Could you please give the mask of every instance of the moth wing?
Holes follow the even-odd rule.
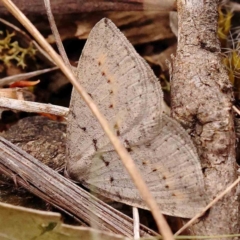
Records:
[[[165,214],[187,218],[191,218],[205,207],[207,203],[204,187],[204,181],[199,159],[195,148],[190,137],[177,121],[164,114],[162,119],[163,123],[162,131],[153,139],[147,143],[135,146],[126,146],[140,171],[149,189],[155,198],[160,207],[161,211]],[[99,150],[91,158],[92,163],[89,172],[84,177],[83,184],[94,191],[111,199],[141,208],[147,209],[146,205],[122,164],[118,156],[110,144]]]
[[[134,144],[147,141],[155,136],[161,127],[162,109],[163,100],[161,87],[157,79],[151,69],[137,53],[133,47],[124,36],[111,21],[107,19],[103,19],[93,28],[81,55],[77,70],[77,77],[82,85],[93,99],[110,124],[110,125],[119,137],[124,136],[128,139],[129,143]],[[92,154],[100,148],[107,145],[109,141],[102,129],[99,123],[77,92],[73,90],[70,106],[70,112],[68,118],[67,142],[68,168],[69,173],[73,176],[78,175],[88,169],[88,164],[84,166],[78,164],[85,153]]]

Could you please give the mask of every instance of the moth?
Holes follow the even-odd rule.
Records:
[[[114,24],[108,19],[104,18],[94,26],[90,34],[81,55],[77,69],[77,78],[105,116],[114,131],[131,155],[142,175],[149,189],[155,198],[163,214],[188,218],[192,217],[206,206],[206,200],[203,176],[197,152],[190,137],[177,121],[166,115],[163,111],[163,93],[159,82],[145,60],[138,55],[134,48]],[[118,155],[96,119],[77,92],[73,88],[68,119],[67,139],[67,172],[74,179],[93,191],[111,199],[140,208],[148,209],[124,167]]]

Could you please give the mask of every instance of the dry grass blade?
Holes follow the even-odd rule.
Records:
[[[139,226],[140,228],[139,215],[138,208],[134,207],[132,207],[133,214],[134,226],[134,239],[139,239],[140,237]]]
[[[71,66],[66,53],[63,46],[60,35],[59,34],[54,18],[53,14],[52,14],[50,2],[49,0],[44,0],[44,2],[46,9],[47,14],[51,29],[55,38],[56,43],[61,56],[63,60],[67,67],[71,70]]]
[[[170,240],[174,240],[171,230],[161,212],[156,202],[152,196],[143,179],[139,171],[136,167],[132,159],[129,154],[125,148],[121,143],[117,137],[110,128],[108,123],[103,115],[99,111],[96,105],[91,98],[78,82],[72,72],[65,65],[62,60],[58,55],[46,41],[43,37],[38,31],[25,16],[11,1],[7,0],[2,0],[2,2],[7,8],[24,26],[39,43],[49,54],[55,61],[57,65],[63,72],[75,87],[98,120],[106,134],[108,136],[116,151],[119,155],[123,163],[140,193],[142,197],[146,202],[148,206],[151,211],[156,222],[159,230],[163,236],[164,239]]]
[[[235,112],[239,115],[240,115],[240,110],[235,106],[232,107]]]
[[[188,222],[180,229],[173,235],[176,236],[183,232],[186,229],[192,224],[200,217],[209,209],[215,204],[223,197],[233,188],[240,182],[240,177],[237,177],[239,178],[235,181],[221,193],[211,202],[198,214],[194,217]]]
[[[39,75],[53,71],[59,68],[55,67],[54,67],[52,68],[44,69],[31,72],[19,74],[11,76],[10,76],[0,79],[0,87],[4,86],[5,85],[11,84],[17,81],[28,79]]]

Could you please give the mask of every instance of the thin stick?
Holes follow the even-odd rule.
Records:
[[[121,143],[117,137],[112,131],[105,117],[101,114],[99,110],[91,98],[87,93],[84,88],[80,85],[72,72],[65,65],[62,60],[49,44],[46,41],[40,33],[18,8],[14,5],[12,1],[8,0],[2,0],[2,2],[5,6],[19,21],[31,34],[39,43],[54,60],[56,64],[63,72],[73,85],[80,94],[84,100],[98,120],[106,134],[109,138],[115,149],[121,159],[123,163],[134,183],[138,189],[142,197],[146,202],[149,208],[164,239],[169,240],[173,240],[174,238],[170,228],[164,217],[161,213],[159,208],[155,200],[150,192],[134,162],[129,154],[125,148]]]
[[[240,110],[235,106],[232,107],[235,112],[239,115],[240,115]]]
[[[0,97],[0,107],[10,109],[21,111],[39,113],[45,113],[52,114],[58,116],[67,117],[69,110],[68,108],[50,104],[46,104],[28,101],[20,100],[13,99],[4,97]]]
[[[139,233],[140,228],[139,213],[139,212],[137,207],[132,207],[133,217],[133,225],[134,235],[134,239],[139,239],[140,237],[140,231]]]
[[[50,2],[49,0],[44,0],[44,2],[48,18],[51,29],[53,34],[55,38],[55,41],[57,45],[59,52],[66,66],[71,70],[71,65],[69,61],[63,45],[61,39],[60,35],[59,34],[53,14],[52,14]]]
[[[180,234],[182,232],[192,224],[200,217],[209,209],[224,196],[233,188],[240,182],[240,177],[237,177],[239,178],[235,181],[221,193],[211,202],[204,208],[206,209],[204,209],[194,217],[180,229],[173,235],[176,236]]]

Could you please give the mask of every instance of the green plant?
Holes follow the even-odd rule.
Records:
[[[14,41],[13,38],[15,36],[15,32],[9,33],[7,30],[5,36],[3,31],[0,31],[0,35],[4,36],[0,41],[0,60],[5,64],[3,65],[9,66],[10,62],[14,60],[17,64],[17,66],[21,67],[24,69],[26,66],[26,58],[27,56],[33,59],[34,59],[36,52],[36,48],[35,50],[31,42],[27,49],[20,46],[19,45],[18,41]]]

